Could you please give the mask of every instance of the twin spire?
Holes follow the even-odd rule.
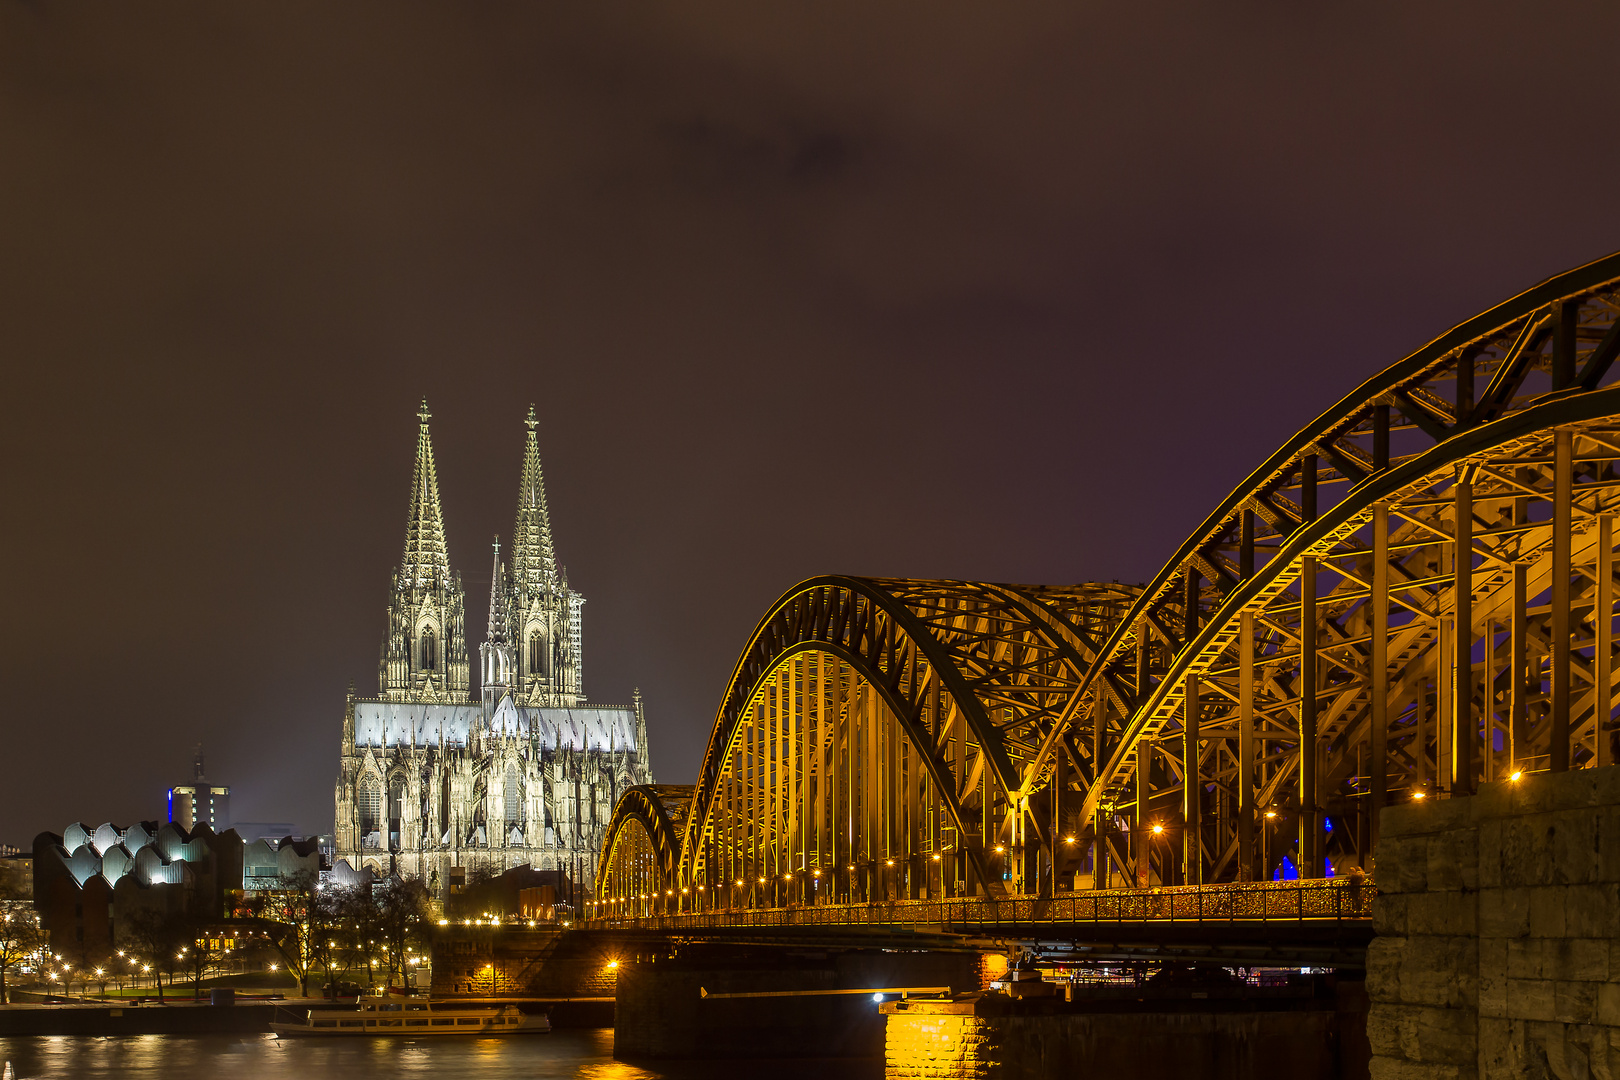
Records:
[[[559,577],[536,433],[538,422],[532,403],[525,423],[528,429],[522,466],[518,504],[510,551],[512,583],[520,595],[536,596],[558,591]],[[419,431],[401,575],[407,587],[431,589],[451,579],[442,508],[428,423],[431,415],[425,397],[418,412]],[[497,603],[505,610],[504,590],[500,588],[504,575],[497,536],[493,563],[491,613],[493,617]]]

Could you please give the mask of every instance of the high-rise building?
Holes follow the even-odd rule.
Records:
[[[172,787],[167,794],[167,820],[181,825],[185,830],[190,831],[200,822],[206,823],[216,833],[223,832],[231,827],[230,798],[230,787],[207,783],[205,776],[205,765],[202,747],[197,746],[193,766],[194,775],[191,783]]]
[[[533,407],[526,422],[516,519],[504,562],[499,537],[492,548],[488,632],[479,649],[479,685],[473,697],[465,625],[465,600],[460,576],[452,570],[425,403],[420,411],[403,559],[391,578],[376,697],[349,694],[345,707],[335,802],[336,855],[354,867],[420,876],[442,894],[452,878],[527,864],[538,870],[563,869],[588,878],[618,794],[633,784],[650,783],[645,717],[638,691],[629,706],[589,704],[583,686],[582,596],[569,587],[566,570],[557,559],[546,499]]]

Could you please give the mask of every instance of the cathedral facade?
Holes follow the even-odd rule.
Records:
[[[351,689],[345,706],[335,804],[336,856],[356,868],[420,877],[440,896],[457,881],[526,864],[538,870],[563,870],[589,887],[600,843],[620,791],[650,781],[645,716],[638,691],[629,706],[590,705],[583,689],[582,596],[572,590],[554,549],[538,448],[534,409],[529,410],[516,518],[504,561],[498,537],[492,554],[488,630],[478,650],[478,687],[472,686],[461,579],[451,570],[425,403],[421,410],[403,560],[392,575],[376,697],[357,697]]]

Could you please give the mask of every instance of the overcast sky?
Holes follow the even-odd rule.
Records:
[[[1353,386],[1459,321],[1554,273],[1618,249],[1614,4],[722,4],[0,3],[0,370],[4,370],[3,468],[0,841],[25,844],[41,829],[156,816],[202,740],[213,781],[232,784],[236,817],[329,830],[345,685],[374,694],[389,575],[401,554],[418,399],[429,398],[453,564],[465,577],[473,655],[486,619],[490,537],[511,530],[527,405],[536,404],[557,548],[585,605],[585,687],[593,700],[621,704],[642,687],[659,781],[692,782],[730,669],[759,617],[794,582],[823,572],[1049,583],[1147,579],[1225,493],[1278,444]]]

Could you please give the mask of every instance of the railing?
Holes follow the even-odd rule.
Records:
[[[1166,887],[1142,890],[1089,890],[1047,898],[1026,897],[891,901],[866,904],[793,906],[782,908],[742,908],[625,918],[601,917],[581,922],[589,927],[671,930],[737,927],[924,926],[948,930],[1014,926],[1145,923],[1358,922],[1369,919],[1376,888],[1371,881],[1329,879]]]

